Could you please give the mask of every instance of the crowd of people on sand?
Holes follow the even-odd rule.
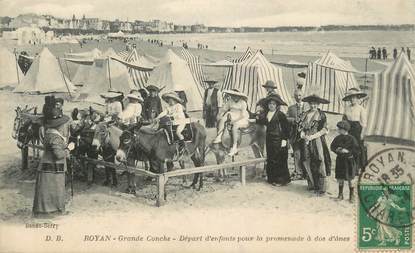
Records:
[[[387,47],[378,47],[377,49],[373,46],[372,46],[369,51],[369,59],[386,60],[388,59],[389,54],[386,48]],[[411,60],[411,49],[408,47],[402,47],[401,50],[402,53],[406,53],[409,60]],[[395,61],[398,56],[398,49],[396,48],[395,47],[392,51],[392,56]]]
[[[258,101],[255,114],[249,111],[247,105],[247,95],[236,89],[219,91],[216,80],[208,80],[203,100],[203,119],[207,128],[216,128],[217,134],[212,143],[220,143],[227,124],[232,124],[231,132],[234,140],[238,139],[239,131],[255,123],[263,137],[266,154],[266,162],[265,169],[267,182],[273,186],[286,186],[293,180],[306,180],[308,190],[319,196],[326,194],[328,178],[331,174],[331,159],[330,150],[336,155],[335,174],[338,184],[338,200],[342,200],[344,184],[348,182],[350,203],[354,201],[355,176],[366,164],[366,152],[362,136],[362,130],[366,124],[365,110],[358,101],[367,95],[356,88],[349,89],[343,99],[348,103],[342,120],[337,123],[338,134],[329,146],[326,138],[328,131],[326,114],[319,109],[320,105],[331,103],[319,95],[318,91],[304,97],[302,88],[306,74],[302,71],[298,76],[294,93],[295,103],[289,106],[281,97],[274,82],[269,80],[262,85],[267,92],[266,97]],[[67,169],[67,159],[74,148],[74,140],[71,131],[80,119],[77,111],[72,114],[72,119],[62,113],[63,99],[47,96],[43,107],[44,151],[37,173],[33,209],[34,216],[53,215],[65,213],[65,173]],[[145,88],[132,90],[127,95],[112,89],[100,95],[107,105],[104,113],[92,112],[88,120],[89,124],[100,122],[117,122],[122,126],[133,126],[143,120],[157,123],[166,116],[172,119],[172,124],[177,126],[177,155],[184,155],[187,151],[182,132],[186,125],[189,115],[186,110],[187,98],[184,90],[165,91],[160,99],[160,89],[154,85],[150,85]],[[294,171],[290,173],[288,167],[288,150],[290,146],[293,151]],[[234,142],[228,153],[229,157],[238,154],[238,144]],[[118,183],[114,177],[113,184],[115,187]],[[162,106],[162,99],[168,106]],[[106,184],[109,179],[108,170]],[[287,110],[282,108],[288,106]]]

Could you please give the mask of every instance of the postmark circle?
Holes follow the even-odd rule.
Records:
[[[384,225],[400,228],[405,227],[412,226],[414,222],[415,209],[413,208],[414,201],[413,197],[415,177],[415,149],[403,147],[396,147],[382,150],[371,156],[365,168],[359,175],[357,190],[360,203],[359,208],[363,208],[369,217]]]

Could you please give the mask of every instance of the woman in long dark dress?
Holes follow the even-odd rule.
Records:
[[[367,94],[362,92],[356,88],[350,88],[343,99],[343,101],[350,101],[345,107],[345,111],[343,116],[343,120],[347,121],[350,125],[350,129],[349,134],[353,136],[358,142],[360,147],[360,153],[356,156],[357,163],[358,169],[359,167],[362,171],[366,165],[367,161],[367,151],[365,145],[364,146],[363,133],[362,135],[363,130],[366,126],[366,109],[359,104],[359,99],[363,98],[367,96]]]
[[[314,190],[317,195],[320,195],[325,193],[327,186],[326,177],[331,175],[331,160],[329,150],[324,136],[328,133],[327,120],[326,115],[319,108],[320,103],[329,103],[329,101],[314,94],[313,94],[303,98],[303,101],[310,103],[310,109],[304,113],[300,121],[300,135],[303,140],[304,138],[301,151],[301,160],[307,173],[308,189],[310,190]]]
[[[66,159],[69,154],[68,143],[67,139],[69,135],[69,117],[62,115],[62,111],[58,108],[54,108],[52,103],[52,109],[48,110],[45,110],[45,123],[44,150],[41,162],[37,173],[33,206],[33,212],[34,216],[54,214],[63,214],[65,211],[65,197],[66,193],[65,186],[65,173],[67,168]]]
[[[271,95],[266,98],[268,106],[266,114],[263,114],[262,118],[258,120],[258,123],[266,125],[266,145],[267,159],[266,170],[268,183],[275,185],[287,185],[290,181],[290,177],[288,167],[288,150],[287,141],[289,137],[290,127],[285,114],[280,111],[280,106],[286,104],[279,96]]]

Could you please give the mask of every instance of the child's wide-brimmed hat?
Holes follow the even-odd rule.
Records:
[[[248,96],[236,89],[233,89],[229,90],[224,90],[223,93],[226,94],[230,95],[231,96],[239,97],[246,100],[247,98],[248,100]]]
[[[168,99],[172,99],[179,103],[183,103],[182,99],[175,93],[177,92],[170,92],[166,93],[162,95],[162,99],[167,102]]]
[[[135,100],[139,102],[143,102],[144,100],[141,96],[141,95],[132,94],[128,94],[126,97],[129,99],[131,99]]]
[[[346,93],[342,100],[345,101],[349,101],[352,97],[363,98],[367,96],[367,94],[361,91],[357,88],[350,88]]]

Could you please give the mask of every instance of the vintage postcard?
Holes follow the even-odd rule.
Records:
[[[285,252],[414,252],[415,136],[415,2],[411,0],[314,0],[263,0],[259,1],[221,0],[71,0],[0,0],[0,252]]]

